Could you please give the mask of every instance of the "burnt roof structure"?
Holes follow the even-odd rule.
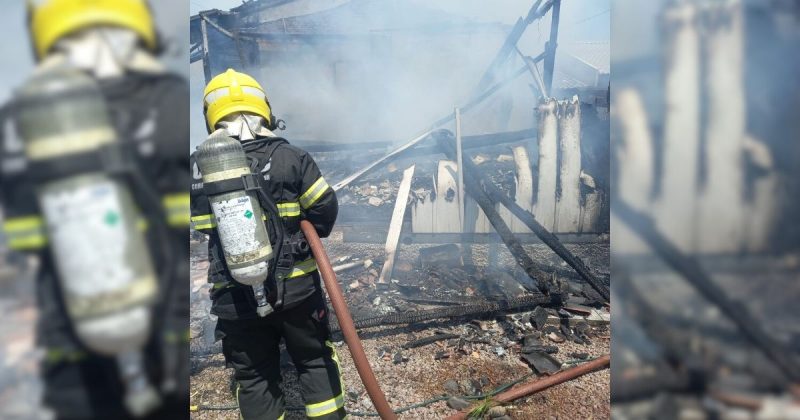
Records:
[[[308,6],[280,9],[287,6],[306,2],[286,0],[269,0],[265,1],[251,1],[228,11],[215,9],[201,12],[191,17],[190,25],[191,51],[191,62],[204,61],[206,80],[233,64],[242,68],[259,64],[261,53],[269,51],[290,51],[307,46],[311,43],[350,42],[361,40],[379,39],[387,35],[401,33],[413,33],[422,36],[434,36],[448,34],[473,34],[491,32],[502,34],[508,31],[508,26],[496,23],[484,23],[430,8],[421,7],[404,2],[385,2],[378,0],[364,0],[332,1],[333,7],[308,13]]]

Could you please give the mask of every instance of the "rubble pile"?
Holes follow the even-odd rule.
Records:
[[[402,413],[401,418],[442,418],[453,413],[459,399],[473,405],[475,396],[490,392],[512,380],[548,375],[608,353],[610,345],[609,309],[585,283],[543,244],[527,244],[524,249],[540,264],[564,283],[565,295],[563,304],[551,307],[534,307],[521,312],[498,311],[490,315],[434,320],[418,323],[381,326],[359,330],[362,341],[378,380],[393,407],[402,407],[437,398],[442,400]],[[341,231],[336,230],[324,243],[355,320],[387,314],[415,314],[424,311],[459,307],[487,302],[497,302],[531,295],[533,283],[505,249],[500,250],[494,263],[489,262],[489,245],[404,245],[400,247],[392,276],[384,284],[377,281],[386,256],[382,245],[344,242]],[[211,406],[236,406],[229,389],[230,373],[225,367],[218,343],[213,342],[213,320],[207,316],[207,303],[194,302],[192,308],[193,382],[197,384],[194,402]],[[533,413],[545,405],[552,412],[564,412],[565,407],[586,417],[596,412],[608,413],[609,372],[604,370],[573,381],[502,408],[508,418],[536,418]],[[336,341],[347,390],[347,408],[352,412],[371,412],[373,408],[342,342]],[[608,244],[570,244],[570,248],[607,281]],[[205,245],[195,241],[192,254],[193,299],[207,300]],[[290,362],[284,353],[282,369],[288,405],[302,406],[297,380]],[[236,418],[236,410],[196,412],[196,418]],[[303,418],[302,413],[289,411],[286,419]],[[341,334],[334,332],[333,340],[341,340]],[[336,326],[335,313],[331,323]]]
[[[435,187],[438,160],[445,158],[441,155],[419,157],[414,160],[402,159],[395,164],[391,164],[358,182],[346,186],[337,192],[340,208],[340,220],[363,219],[373,222],[380,222],[389,219],[396,200],[402,172],[396,169],[414,164],[416,168],[410,193],[410,203],[425,202],[438,199]],[[487,148],[471,159],[486,172],[489,179],[505,193],[512,197],[516,195],[515,165],[513,155],[510,154],[510,146],[498,146]],[[337,174],[346,173],[347,167],[352,168],[348,162],[339,160],[320,164],[324,176],[330,180],[338,179]],[[456,191],[452,190],[437,193],[450,202],[456,198]]]
[[[612,394],[615,416],[624,419],[641,418],[658,412],[668,416],[716,415],[720,418],[798,418],[800,412],[793,400],[795,393],[784,372],[741,332],[719,309],[697,294],[684,279],[665,269],[663,264],[636,265],[626,261],[621,264],[637,276],[635,280],[623,275],[614,276],[620,291],[621,329],[624,333],[615,338],[618,364],[613,375],[620,375],[615,381]],[[738,258],[734,261],[723,261],[706,258],[702,260],[704,266],[713,271],[715,282],[725,288],[743,311],[753,313],[770,336],[791,351],[797,349],[798,326],[796,311],[787,311],[797,300],[796,265],[771,258]]]

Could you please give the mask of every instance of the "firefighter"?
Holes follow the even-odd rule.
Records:
[[[47,74],[77,74],[98,88],[110,121],[112,136],[124,152],[120,164],[136,175],[139,193],[154,199],[135,202],[142,216],[140,225],[149,253],[144,259],[152,261],[155,284],[155,297],[147,307],[154,322],[146,328],[146,341],[141,350],[145,380],[157,395],[153,398],[131,402],[125,399],[126,372],[119,367],[120,362],[88,345],[68,313],[63,278],[48,233],[53,221],[46,219],[34,193],[36,176],[29,165],[19,164],[20,156],[16,150],[0,150],[3,184],[0,188],[5,215],[3,229],[11,249],[35,255],[40,262],[36,277],[37,304],[39,312],[36,328],[37,344],[47,350],[41,368],[44,385],[44,403],[60,419],[115,418],[188,418],[188,289],[184,283],[189,276],[188,259],[189,194],[185,187],[189,182],[187,147],[188,139],[188,84],[182,77],[169,73],[159,61],[160,46],[150,7],[145,0],[28,0],[28,25],[37,66],[32,80],[48,81]],[[79,165],[92,166],[100,155],[85,154],[82,161],[74,161],[72,156],[59,157],[54,173],[65,169],[80,172]],[[76,139],[83,143],[89,142],[89,135]],[[60,138],[53,154],[67,139]],[[12,102],[9,109],[25,108]],[[87,115],[88,121],[98,115]],[[48,119],[40,121],[47,127]],[[75,126],[76,133],[84,127]]]
[[[252,172],[261,178],[262,189],[274,202],[285,230],[285,255],[279,255],[273,260],[277,266],[266,283],[274,285],[268,296],[275,311],[260,317],[253,288],[237,283],[227,268],[220,239],[208,199],[203,193],[202,174],[193,162],[192,211],[191,223],[193,228],[209,235],[209,282],[213,284],[211,292],[212,313],[218,316],[216,335],[221,340],[227,365],[234,368],[235,393],[243,419],[284,419],[285,400],[280,388],[281,379],[279,346],[282,339],[298,372],[307,418],[323,420],[345,418],[344,394],[338,357],[330,338],[327,309],[316,264],[299,226],[300,219],[310,220],[321,237],[327,237],[332,229],[339,209],[336,194],[323,178],[311,155],[272,133],[280,124],[273,115],[265,91],[257,81],[248,75],[230,69],[209,81],[204,94],[204,110],[208,131],[213,136],[224,134],[240,141],[246,153]]]

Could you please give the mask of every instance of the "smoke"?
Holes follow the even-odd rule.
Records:
[[[270,51],[261,52],[261,67],[248,69],[265,87],[276,115],[286,121],[288,130],[281,134],[290,139],[348,142],[379,140],[402,142],[427,129],[431,123],[467,103],[474,93],[475,87],[497,52],[517,18],[526,16],[533,2],[506,1],[494,2],[490,8],[483,2],[425,1],[356,1],[316,3],[344,3],[339,6],[316,12],[303,18],[303,26],[293,26],[293,20],[288,17],[289,32],[315,26],[320,36],[295,37],[290,40],[275,40]],[[530,128],[533,124],[533,109],[536,103],[529,74],[525,74],[501,93],[466,115],[463,121],[464,135]],[[565,47],[574,41],[607,41],[609,30],[608,1],[579,1],[563,2],[559,38]],[[206,138],[202,117],[202,64],[196,63],[192,67],[193,147]],[[526,55],[537,56],[549,36],[549,15],[531,25],[518,46]],[[505,71],[521,68],[522,61],[514,54]],[[296,6],[294,13],[301,14],[313,11]]]

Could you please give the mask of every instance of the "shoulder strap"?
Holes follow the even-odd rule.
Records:
[[[290,144],[285,139],[277,137],[272,137],[263,139],[255,140],[259,143],[267,143],[266,147],[263,151],[259,150],[259,155],[263,155],[263,157],[259,159],[249,155],[248,158],[250,161],[251,169],[253,173],[259,173],[268,163],[277,149],[284,144]]]

